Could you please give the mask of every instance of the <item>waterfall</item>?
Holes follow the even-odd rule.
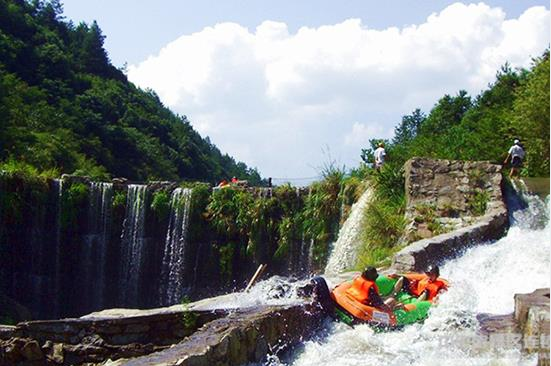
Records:
[[[60,316],[61,283],[61,213],[63,193],[63,179],[54,179],[53,185],[57,199],[56,199],[55,244],[54,262],[55,260],[54,269],[54,291],[53,314],[56,318]]]
[[[314,240],[313,238],[307,239],[304,232],[302,234],[302,238],[300,250],[299,266],[300,270],[304,273],[308,273],[313,266],[313,258]],[[312,194],[312,187],[310,186],[308,190],[308,200]]]
[[[336,275],[352,267],[356,264],[356,256],[361,239],[360,237],[365,210],[369,202],[372,192],[369,188],[362,195],[357,202],[353,204],[351,211],[349,216],[339,231],[338,237],[336,242],[332,244],[331,253],[324,272],[329,275]]]
[[[185,278],[185,270],[187,237],[189,218],[190,201],[192,189],[177,188],[172,192],[170,204],[170,215],[168,228],[166,236],[164,252],[161,270],[160,297],[163,305],[172,305],[181,301],[184,294]]]
[[[128,188],[126,204],[126,211],[121,239],[121,271],[119,285],[119,304],[129,306],[136,305],[138,301],[138,292],[140,287],[141,275],[143,268],[144,229],[146,209],[146,201],[147,185],[142,185],[130,184]]]
[[[79,284],[86,289],[82,295],[83,311],[98,310],[104,305],[106,251],[110,233],[111,214],[113,191],[113,183],[98,183],[94,182],[90,184],[87,223],[87,229],[83,236],[83,247],[81,252],[80,265],[80,271],[81,277]]]
[[[202,257],[203,241],[200,241],[198,244],[195,256],[195,262],[193,272],[193,278],[191,284],[191,288],[192,292],[194,290],[197,283],[198,274],[200,265],[201,257]]]
[[[291,243],[290,248],[288,267],[289,272],[295,275],[300,276],[308,273],[308,272],[311,267],[310,259],[311,255],[310,250],[312,240],[306,240],[304,229],[302,229],[294,233]],[[302,194],[301,187],[295,187],[295,199],[300,202]]]
[[[30,226],[28,230],[30,245],[29,257],[26,266],[27,271],[22,271],[19,276],[22,278],[22,282],[26,283],[25,287],[28,286],[27,295],[30,301],[30,310],[35,314],[43,314],[47,300],[48,281],[45,270],[47,259],[46,255],[48,246],[47,239],[46,211],[46,207],[38,202],[33,210],[29,220]]]
[[[449,261],[441,267],[441,276],[449,280],[451,285],[448,291],[440,296],[439,303],[431,309],[429,317],[424,323],[406,326],[401,331],[377,332],[365,324],[351,328],[339,323],[330,324],[325,339],[306,342],[302,350],[292,355],[288,363],[296,366],[309,365],[348,365],[355,366],[359,364],[380,365],[439,365],[443,364],[458,365],[528,365],[536,363],[533,356],[523,354],[515,347],[507,346],[494,339],[494,343],[479,334],[476,315],[480,313],[507,314],[514,310],[514,293],[528,293],[538,288],[550,286],[550,251],[549,196],[545,204],[535,196],[525,195],[528,205],[525,209],[513,211],[512,225],[506,236],[496,242],[470,248],[460,257]],[[531,223],[541,221],[543,215],[547,225],[535,227]],[[537,207],[545,207],[542,213]]]
[[[510,221],[518,226],[535,229],[542,228],[549,222],[549,206],[536,195],[528,194],[528,188],[523,180],[511,181],[511,182],[515,190],[514,199],[509,198],[511,195],[508,196],[508,207],[511,212],[510,217]],[[550,199],[548,195],[546,199]]]

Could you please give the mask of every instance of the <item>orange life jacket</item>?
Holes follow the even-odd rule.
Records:
[[[346,290],[346,293],[354,298],[358,301],[364,304],[369,304],[369,290],[373,287],[378,294],[378,288],[374,281],[369,281],[365,279],[361,276],[357,276],[353,281],[351,287]]]
[[[410,274],[403,275],[410,280],[410,292],[416,296],[420,296],[426,290],[428,290],[428,299],[429,301],[433,300],[441,289],[447,289],[448,286],[446,281],[438,277],[434,282],[430,282],[430,278],[426,274],[410,273]]]
[[[441,289],[447,289],[447,285],[445,281],[439,278],[432,282],[431,283],[429,277],[419,282],[418,292],[421,294],[425,291],[428,291],[428,300],[431,301],[436,297]]]

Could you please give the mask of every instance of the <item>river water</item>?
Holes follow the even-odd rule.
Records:
[[[366,324],[352,328],[340,323],[328,322],[326,328],[316,339],[305,342],[291,354],[282,359],[274,357],[267,361],[270,366],[299,366],[418,365],[459,365],[463,366],[488,365],[536,365],[538,356],[521,354],[513,336],[495,336],[490,339],[482,336],[477,331],[479,326],[475,316],[482,313],[499,314],[513,313],[514,307],[514,293],[530,293],[535,289],[550,286],[550,266],[551,236],[549,221],[549,197],[544,201],[527,193],[523,200],[529,204],[511,214],[511,226],[506,236],[497,242],[468,249],[461,257],[447,262],[441,268],[441,276],[448,279],[451,284],[449,291],[441,295],[437,306],[432,308],[429,317],[424,323],[407,326],[398,331],[376,332]]]

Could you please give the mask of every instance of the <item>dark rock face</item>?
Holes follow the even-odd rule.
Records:
[[[465,249],[474,244],[497,239],[504,234],[508,224],[507,210],[503,200],[501,167],[487,162],[468,162],[414,158],[405,163],[406,177],[407,215],[411,220],[409,236],[425,238],[406,247],[395,255],[392,266],[397,271],[423,270],[429,263],[437,263],[460,254]],[[451,232],[431,237],[434,233],[429,230],[430,225],[422,223],[426,211],[430,211],[430,215],[436,217],[432,223],[441,228],[451,230]],[[485,208],[484,215],[475,218],[471,215],[474,208],[480,210]]]
[[[181,365],[206,366],[217,365],[221,366],[240,365],[252,362],[262,362],[269,354],[282,352],[288,349],[309,335],[320,326],[324,316],[320,308],[310,305],[284,307],[267,307],[263,309],[253,309],[232,314],[228,317],[211,322],[185,340],[169,349],[146,356],[137,358],[121,364],[128,366],[163,365]]]

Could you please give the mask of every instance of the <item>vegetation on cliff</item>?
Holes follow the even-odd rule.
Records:
[[[370,147],[362,150],[361,156],[365,163],[373,163],[373,152],[379,142],[384,141],[388,161],[380,173],[368,173],[368,179],[376,192],[367,210],[362,245],[357,268],[367,265],[388,265],[392,255],[407,242],[398,240],[403,236],[406,225],[404,217],[405,209],[405,197],[402,167],[407,160],[415,156],[455,160],[488,160],[497,164],[502,163],[514,138],[520,138],[526,150],[526,159],[521,173],[525,176],[549,176],[549,50],[534,60],[530,70],[513,70],[507,64],[496,73],[496,81],[474,99],[461,90],[456,96],[446,95],[438,101],[427,116],[418,108],[409,115],[403,116],[401,122],[396,126],[394,136],[391,140],[375,139],[370,140]],[[487,193],[478,189],[470,194],[469,207],[472,215],[478,216],[484,213],[488,199]],[[426,220],[435,234],[442,232],[436,221],[430,219],[431,213],[427,211]]]
[[[24,162],[40,171],[55,169],[60,173],[73,173],[104,179],[110,176],[124,177],[134,180],[175,180],[188,179],[216,181],[224,177],[238,176],[255,184],[262,183],[258,172],[222,153],[207,138],[203,139],[192,127],[186,116],[179,116],[166,109],[152,90],[141,90],[128,81],[124,73],[111,65],[103,44],[105,38],[97,23],[76,25],[63,19],[61,3],[56,0],[46,1],[0,0],[0,163],[12,160]]]

